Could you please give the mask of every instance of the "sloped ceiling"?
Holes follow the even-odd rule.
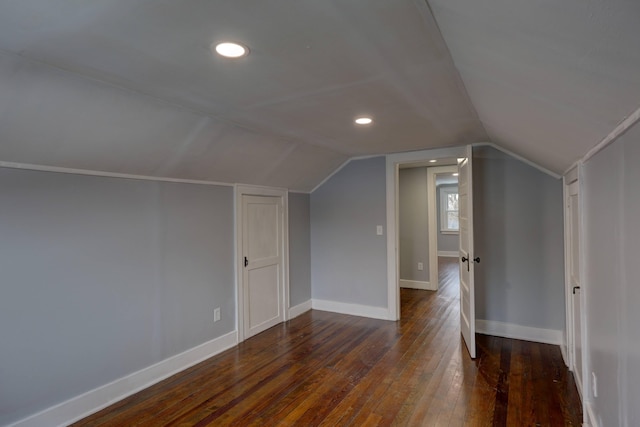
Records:
[[[134,174],[278,186],[305,191],[314,187],[349,157],[457,145],[487,139],[432,16],[425,1],[400,0],[300,1],[188,0],[177,2],[150,0],[102,0],[94,3],[69,0],[19,0],[0,2],[0,160],[4,161]],[[229,61],[211,54],[210,43],[228,40],[237,41],[250,46],[250,56]],[[374,125],[357,128],[352,119],[361,114],[373,115]]]
[[[0,2],[0,161],[165,177],[266,185],[308,191],[350,157],[492,141],[559,174],[640,105],[640,2],[633,0],[485,0],[391,0],[309,1],[185,0],[177,2],[158,0],[105,0],[89,2],[70,0],[11,0]],[[249,57],[227,61],[210,53],[210,43],[226,40],[238,41],[251,47]],[[374,125],[357,128],[352,119],[361,114],[373,115]]]
[[[555,172],[561,173],[606,136],[623,120],[640,106],[640,0],[429,0],[436,19],[464,82],[471,100],[492,142],[510,150]]]

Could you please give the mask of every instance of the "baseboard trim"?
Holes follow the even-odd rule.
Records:
[[[292,319],[299,316],[304,313],[312,309],[312,300],[307,300],[307,301],[289,308],[289,319]]]
[[[459,252],[457,251],[437,251],[438,258],[439,257],[452,257],[456,258],[459,256]]]
[[[400,279],[399,284],[401,288],[405,288],[425,290],[429,290],[434,291],[438,289],[436,288],[431,286],[431,283],[427,281],[420,281],[408,280]]]
[[[567,339],[566,335],[564,331],[561,331],[562,341],[560,348],[562,357],[565,364],[565,366],[569,367],[569,358],[567,344]]]
[[[600,427],[600,425],[595,415],[595,413],[592,402],[584,402],[583,409],[584,407],[585,415],[585,419],[586,423],[583,424],[583,426],[588,427]]]
[[[517,339],[562,346],[562,331],[558,330],[545,329],[525,326],[515,324],[495,321],[476,319],[476,332],[487,335],[492,335],[501,337]]]
[[[325,300],[312,299],[312,308],[317,310],[333,312],[337,313],[371,318],[378,319],[389,320],[388,309],[385,307],[378,307],[370,306]]]
[[[10,426],[17,427],[65,426],[84,418],[106,407],[131,395],[230,348],[237,344],[237,335],[235,330],[226,334],[138,371],[75,397],[11,424]]]

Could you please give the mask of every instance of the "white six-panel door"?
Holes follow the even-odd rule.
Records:
[[[242,195],[242,250],[243,258],[242,283],[244,299],[243,304],[244,316],[244,337],[248,338],[277,324],[284,321],[284,312],[282,290],[282,263],[283,259],[282,234],[281,226],[282,222],[282,197]]]
[[[460,270],[460,322],[461,332],[471,358],[476,358],[475,331],[475,307],[474,284],[474,259],[480,260],[474,255],[473,246],[473,221],[472,172],[472,147],[468,146],[466,150],[466,157],[459,164],[459,194],[458,198],[459,204]]]

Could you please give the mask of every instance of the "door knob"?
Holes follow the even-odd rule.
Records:
[[[473,260],[474,262],[479,263],[480,263],[480,257],[475,257]]]
[[[464,264],[465,261],[467,264],[467,271],[469,271],[469,264],[470,258],[468,257],[462,256],[461,260]]]

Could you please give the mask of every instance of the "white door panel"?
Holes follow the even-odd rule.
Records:
[[[475,256],[473,252],[473,216],[472,177],[472,147],[468,146],[466,152],[466,158],[459,163],[459,226],[460,248],[460,314],[461,332],[470,355],[472,359],[476,357],[475,332],[475,311],[474,278]]]
[[[280,300],[279,285],[279,275],[278,264],[255,267],[248,270],[247,311],[247,326],[249,331],[255,332],[263,326],[270,327],[274,320],[278,320],[280,314],[278,309],[278,305]]]
[[[282,293],[282,277],[281,273],[283,260],[282,253],[282,205],[280,197],[242,195],[243,260],[244,328],[245,339],[284,321],[284,311]]]

